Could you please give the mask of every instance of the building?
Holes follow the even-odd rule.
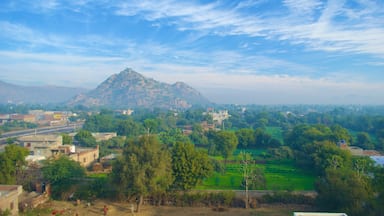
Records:
[[[29,135],[31,136],[26,136],[20,137],[16,140],[20,143],[20,145],[26,148],[30,151],[30,155],[32,155],[43,156],[47,158],[51,156],[52,156],[52,151],[59,148],[59,146],[62,146],[62,136],[60,135]]]
[[[347,216],[347,214],[343,213],[334,213],[312,212],[294,212],[293,215],[296,216]]]
[[[69,153],[69,157],[73,160],[79,162],[81,166],[85,167],[89,167],[92,163],[98,160],[99,156],[99,146],[96,146],[96,148],[77,148],[73,151]]]
[[[374,155],[376,156],[370,156],[370,157],[375,163],[375,165],[384,167],[384,156],[378,156]]]
[[[108,140],[112,138],[117,136],[117,133],[115,132],[106,132],[102,133],[92,133],[92,135],[96,140],[98,142]]]
[[[3,212],[9,210],[12,216],[13,215],[18,215],[19,209],[18,210],[19,202],[19,195],[22,194],[23,190],[21,185],[0,185],[0,210]]]
[[[228,110],[220,110],[217,112],[213,112],[215,111],[211,108],[210,108],[206,110],[208,111],[206,112],[204,112],[203,115],[207,115],[207,114],[211,116],[213,121],[214,122],[218,125],[221,126],[223,125],[223,121],[229,118],[230,116],[228,112]]]
[[[11,120],[18,121],[22,121],[32,123],[36,123],[36,119],[35,115],[27,114],[23,115],[25,114],[11,114],[10,117]]]
[[[11,119],[9,114],[0,114],[0,125],[2,125],[8,122],[11,122]]]

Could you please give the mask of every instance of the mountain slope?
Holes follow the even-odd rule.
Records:
[[[69,104],[72,105],[81,104],[87,106],[105,106],[119,108],[133,108],[137,107],[152,108],[154,107],[172,109],[170,108],[188,108],[194,105],[205,105],[211,103],[194,89],[186,84],[181,82],[178,82],[172,85],[160,82],[150,78],[147,78],[129,68],[117,74],[112,75],[95,89],[85,94],[78,95]]]
[[[11,84],[1,81],[0,82],[0,103],[15,103],[38,104],[50,104],[63,103],[69,100],[75,96],[79,94],[87,91],[86,89],[76,88],[63,87],[51,86],[23,86]]]

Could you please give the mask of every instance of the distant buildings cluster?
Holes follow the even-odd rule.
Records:
[[[18,138],[17,140],[21,145],[29,150],[30,154],[26,159],[27,161],[34,162],[62,155],[66,155],[73,160],[78,162],[84,167],[88,167],[99,158],[99,147],[93,148],[83,148],[77,147],[73,145],[63,145],[62,139],[61,135],[52,134],[48,135],[37,135],[23,136]]]
[[[350,151],[352,155],[357,156],[367,156],[371,158],[375,163],[375,165],[384,166],[384,156],[380,154],[381,153],[375,150],[366,150],[356,146],[349,146],[348,143],[345,142],[345,140],[342,140],[338,142],[338,146],[342,149]]]
[[[7,122],[17,121],[21,121],[38,124],[39,125],[45,125],[49,126],[64,125],[68,123],[68,118],[74,115],[76,115],[71,112],[67,111],[52,111],[36,110],[32,110],[25,114],[0,114],[0,125],[1,125]]]

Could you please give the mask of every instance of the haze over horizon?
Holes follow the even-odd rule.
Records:
[[[270,1],[262,0],[182,1],[162,0],[154,2],[147,0],[104,0],[100,1],[38,0],[34,1],[20,0],[5,0],[0,3],[0,80],[14,84],[31,85],[49,85],[94,88],[110,76],[127,68],[131,68],[149,78],[168,83],[182,81],[199,91],[210,100],[217,103],[252,104],[384,104],[384,1],[358,0],[288,0]]]

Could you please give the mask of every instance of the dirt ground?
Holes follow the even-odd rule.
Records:
[[[100,216],[104,215],[103,209],[104,205],[108,207],[107,216],[122,216],[126,215],[145,216],[201,216],[228,216],[232,215],[243,216],[276,216],[293,215],[293,211],[306,211],[310,210],[308,206],[292,205],[260,205],[259,208],[253,209],[231,208],[226,208],[219,211],[212,208],[204,207],[182,207],[156,206],[144,205],[139,213],[131,213],[131,205],[127,203],[119,203],[100,200],[96,200],[90,207],[85,202],[78,205],[72,202],[56,201],[50,201],[39,207],[41,211],[34,211],[34,215],[46,216],[50,215],[71,216]]]

